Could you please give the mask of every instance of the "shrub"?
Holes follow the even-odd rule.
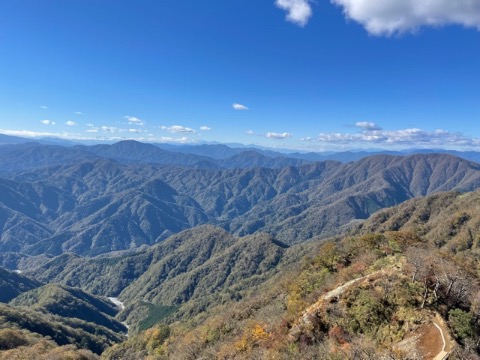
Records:
[[[449,311],[449,320],[450,324],[454,331],[457,337],[463,342],[468,338],[473,336],[475,332],[473,325],[473,318],[471,314],[464,311],[460,309],[453,309]]]
[[[11,329],[2,329],[0,332],[0,350],[8,350],[16,348],[20,346],[27,345],[28,341],[23,334],[19,331]]]

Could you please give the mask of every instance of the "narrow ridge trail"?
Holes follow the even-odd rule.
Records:
[[[438,313],[435,313],[429,324],[424,326],[424,331],[417,335],[419,340],[417,348],[421,354],[423,360],[443,360],[447,359],[453,349],[455,344],[449,333],[448,328],[443,319]],[[295,341],[304,328],[308,328],[312,325],[312,321],[325,303],[330,302],[339,297],[353,285],[362,283],[377,276],[389,276],[401,269],[398,265],[393,265],[388,267],[349,281],[331,290],[323,295],[313,304],[304,310],[296,325],[292,327],[289,333],[289,341]],[[432,349],[432,342],[439,344],[435,351],[439,351],[436,355],[431,353]],[[432,326],[436,331],[432,330]]]

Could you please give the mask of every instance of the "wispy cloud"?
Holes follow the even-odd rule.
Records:
[[[154,140],[161,142],[172,143],[178,143],[183,144],[190,143],[194,142],[194,140],[190,138],[186,137],[177,138],[165,137],[161,137],[157,139]],[[153,139],[149,140],[152,141],[152,140]]]
[[[77,123],[73,121],[67,121],[65,124],[69,126],[77,126]]]
[[[0,129],[0,133],[7,135],[31,138],[56,137],[55,138],[75,140],[76,139],[86,139],[83,137],[79,134],[75,133],[63,132],[46,132],[42,131],[20,130],[14,130]]]
[[[452,24],[458,24],[467,27],[472,27],[480,30],[480,2],[475,0],[367,0],[331,0],[333,3],[342,7],[346,17],[354,20],[363,25],[370,34],[378,36],[385,35],[389,36],[395,34],[415,31],[423,26],[428,26],[437,27]]]
[[[238,103],[233,103],[232,106],[234,110],[241,111],[245,111],[250,109],[246,106]]]
[[[208,131],[212,130],[210,127],[206,126],[201,126],[200,129],[202,131]]]
[[[109,141],[117,141],[129,139],[134,139],[139,141],[152,142],[178,143],[180,144],[195,143],[195,140],[187,137],[181,137],[177,138],[173,137],[156,137],[152,134],[145,134],[145,137],[140,136],[135,132],[130,135],[122,136],[101,133],[102,135],[99,134],[102,129],[93,128],[87,129],[82,133],[64,132],[41,132],[26,130],[9,130],[0,128],[0,133],[7,135],[29,138],[37,138],[52,137],[69,140],[86,140]],[[102,127],[105,129],[110,127]],[[119,131],[122,129],[116,129]]]
[[[275,3],[277,7],[286,11],[287,12],[286,19],[302,27],[307,24],[312,15],[312,9],[310,4],[310,0],[276,0]]]
[[[144,121],[136,117],[132,116],[126,116],[123,118],[127,119],[128,123],[132,125],[137,125],[141,126],[144,125]]]
[[[251,135],[255,135],[255,132],[253,130],[249,130],[245,132],[246,134]]]
[[[267,132],[265,136],[268,138],[280,140],[290,138],[292,137],[292,134],[287,132],[279,133],[271,132]]]
[[[55,122],[50,120],[41,120],[40,122],[45,125],[55,125]]]
[[[83,113],[78,111],[73,114],[80,116],[84,114]]]
[[[432,148],[437,147],[442,148],[471,147],[480,146],[480,139],[476,138],[468,137],[460,133],[452,133],[448,131],[440,129],[429,131],[417,128],[406,128],[408,129],[390,130],[367,130],[357,133],[321,133],[316,137],[311,137],[303,138],[300,140],[326,144],[351,147],[374,147],[378,148],[387,147],[401,148],[418,147],[428,147]]]
[[[90,129],[85,130],[85,132],[90,133],[95,133],[99,132],[99,128],[97,127],[92,123],[89,123],[85,125]]]
[[[43,109],[48,109],[48,107],[44,105],[41,105],[40,108]]]
[[[102,131],[106,132],[110,132],[112,133],[117,131],[118,129],[115,127],[106,126],[102,126],[101,129]]]
[[[183,126],[178,125],[175,125],[171,126],[162,126],[160,127],[161,129],[171,133],[195,133],[195,130],[191,128]]]
[[[128,128],[128,132],[133,133],[142,133],[146,132],[146,130],[134,129],[130,128],[129,130]]]
[[[382,129],[380,126],[373,122],[368,122],[364,121],[362,122],[358,122],[354,125],[359,128],[367,131],[382,130]]]

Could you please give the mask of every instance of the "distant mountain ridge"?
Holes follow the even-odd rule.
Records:
[[[215,169],[251,168],[257,167],[278,168],[289,165],[297,166],[312,162],[308,160],[291,158],[281,154],[277,156],[267,156],[256,151],[241,151],[228,158],[220,159],[215,159],[211,157],[179,152],[175,152],[164,150],[157,146],[135,141],[123,141],[110,145],[105,144],[89,146],[79,145],[67,147],[55,145],[47,145],[35,143],[27,143],[0,145],[0,174],[9,175],[56,165],[81,162],[96,159],[106,159],[126,164],[153,164],[186,168]]]
[[[429,154],[434,153],[440,153],[453,155],[472,161],[480,162],[480,152],[470,151],[460,151],[437,149],[412,149],[400,151],[379,150],[375,151],[353,151],[316,153],[316,152],[303,153],[293,151],[287,152],[251,146],[235,147],[219,144],[180,145],[143,143],[133,140],[125,140],[111,144],[81,145],[59,139],[31,139],[9,136],[0,134],[0,172],[24,171],[61,163],[80,161],[87,158],[100,157],[109,159],[124,163],[146,163],[208,169],[254,168],[255,167],[280,168],[284,166],[299,166],[307,163],[332,160],[343,162],[357,161],[365,157],[380,155],[406,156],[417,153]]]

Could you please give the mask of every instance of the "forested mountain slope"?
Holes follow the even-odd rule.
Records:
[[[401,230],[414,232],[436,247],[444,249],[459,256],[465,256],[471,259],[480,260],[480,191],[466,193],[452,192],[441,193],[424,198],[415,199],[404,203],[394,208],[390,208],[380,211],[359,226],[355,231],[361,233],[383,232]]]
[[[380,211],[344,237],[310,244],[309,255],[300,260],[297,268],[284,268],[268,281],[261,285],[252,296],[234,303],[226,303],[190,319],[188,323],[158,323],[153,328],[132,337],[126,342],[111,348],[102,355],[106,359],[131,359],[152,357],[158,359],[195,359],[199,358],[262,359],[414,359],[442,357],[447,353],[451,359],[479,359],[480,350],[479,291],[480,293],[478,243],[480,191],[462,194],[455,192],[437,194],[421,199],[414,199],[398,206]]]
[[[70,254],[63,254],[28,272],[29,276],[40,279],[45,282],[78,287],[98,295],[119,297],[127,307],[123,316],[130,325],[149,316],[149,304],[177,307],[189,302],[186,309],[179,309],[182,314],[186,312],[198,313],[218,302],[223,297],[225,301],[241,297],[244,291],[266,281],[275,271],[277,266],[284,256],[287,246],[276,241],[269,235],[260,233],[242,238],[236,238],[222,229],[207,225],[187,230],[171,237],[165,241],[135,254],[104,257],[89,259]]]
[[[474,359],[478,351],[474,344],[478,342],[478,293],[480,289],[478,275],[478,243],[480,191],[470,193],[448,192],[410,200],[391,208],[381,210],[337,240],[312,241],[289,248],[263,232],[239,239],[220,228],[208,225],[184,231],[154,246],[132,252],[85,258],[72,254],[63,254],[48,261],[41,260],[37,268],[24,274],[46,282],[74,285],[104,295],[119,296],[127,308],[116,317],[132,326],[129,340],[104,352],[104,359],[139,359],[149,357],[160,359],[235,358],[239,359],[262,358],[295,359],[315,358],[336,359],[339,353],[348,358],[368,354],[374,358],[399,356],[415,358],[416,354],[427,354],[425,344],[435,333],[435,324],[442,327],[447,337],[455,340],[447,349],[455,356]],[[88,315],[90,310],[105,307],[99,319],[111,328],[119,321],[111,319],[113,306],[80,290],[58,285],[47,285],[23,293],[1,310],[8,320],[7,326],[17,326],[19,306],[30,306],[21,328],[31,332],[31,324],[40,324],[47,334],[51,332],[42,314],[47,313],[55,318],[58,344],[78,343],[84,337],[89,349],[99,352],[107,345],[119,341],[118,334],[102,326],[104,339],[92,337],[88,318],[75,320],[75,311]],[[66,326],[71,323],[77,327],[78,335]],[[70,342],[63,341],[62,334],[70,334]],[[418,346],[412,344],[411,338],[419,339]]]
[[[54,350],[67,356],[68,352],[78,353],[76,348],[88,349],[99,354],[109,346],[125,339],[127,328],[114,318],[120,310],[108,299],[91,295],[81,290],[57,285],[44,285],[39,282],[19,274],[0,268],[0,303],[9,303],[0,305],[0,359],[28,358],[33,359],[43,352],[47,353]],[[38,349],[30,351],[26,348],[16,355],[7,351],[18,347],[30,346]],[[89,359],[95,357],[86,350],[84,356]],[[73,349],[66,345],[74,345]]]
[[[80,287],[92,293],[107,296],[117,296],[130,284],[139,278],[152,266],[165,266],[167,273],[162,276],[169,277],[168,270],[174,274],[191,271],[215,255],[224,251],[239,240],[222,229],[206,225],[187,230],[175,235],[164,241],[151,247],[144,249],[135,254],[116,255],[93,258],[86,258],[71,254],[63,254],[28,272],[29,276],[36,278],[49,283],[53,282],[75,287]]]
[[[216,224],[235,234],[246,235],[261,230],[272,234],[276,239],[289,244],[301,242],[316,236],[326,237],[334,234],[353,220],[364,219],[379,209],[400,203],[408,199],[436,192],[452,190],[469,191],[480,186],[480,168],[478,164],[448,155],[428,154],[403,157],[377,156],[346,164],[331,162],[314,163],[297,167],[218,170],[176,168],[153,165],[121,164],[104,159],[46,168],[18,175],[12,179],[0,179],[0,225],[1,231],[0,250],[34,255],[70,252],[85,255],[94,255],[155,244],[182,230],[206,223]]]
[[[1,320],[0,329],[17,329],[24,334],[35,334],[43,339],[47,338],[54,341],[57,346],[67,345],[71,344],[81,348],[89,349],[95,353],[100,354],[108,347],[125,339],[125,335],[114,332],[107,328],[93,323],[83,321],[78,319],[43,313],[29,308],[0,304],[0,316]],[[17,347],[13,344],[9,347],[4,347],[0,350],[6,350]]]
[[[0,267],[0,303],[7,303],[22,293],[36,288],[42,285],[40,282],[31,279],[16,273],[12,272]]]
[[[53,285],[46,285],[24,292],[11,301],[10,304],[17,307],[24,307],[44,313],[48,313],[66,318],[74,318],[106,327],[112,331],[118,333],[127,333],[126,327],[113,318],[120,310],[108,299],[91,295],[79,289],[51,284]]]

